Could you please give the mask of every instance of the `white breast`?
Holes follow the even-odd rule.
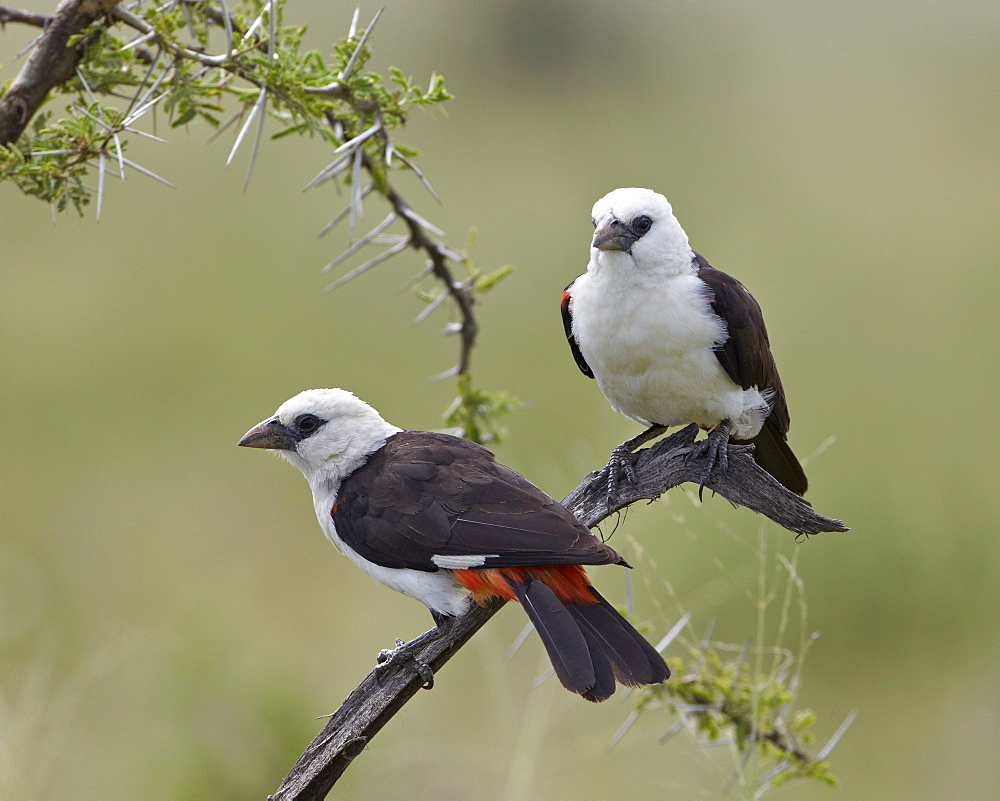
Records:
[[[708,429],[717,426],[724,418],[734,422],[734,432],[745,439],[758,433],[766,412],[766,404],[756,390],[744,391],[727,376],[713,350],[728,337],[722,320],[712,311],[704,292],[704,284],[693,271],[647,279],[623,280],[619,271],[601,270],[588,272],[575,281],[572,290],[573,334],[605,397],[619,413],[645,424],[682,425],[694,422]],[[764,406],[754,415],[752,407]]]

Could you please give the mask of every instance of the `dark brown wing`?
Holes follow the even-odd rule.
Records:
[[[714,311],[726,323],[728,338],[716,351],[716,355],[729,377],[744,390],[757,386],[762,391],[770,389],[773,393],[771,400],[772,410],[767,419],[780,434],[785,435],[789,427],[789,416],[785,396],[774,358],[771,352],[767,333],[760,307],[748,290],[736,279],[710,266],[702,256],[694,254],[699,276],[708,286],[711,294],[709,300]]]
[[[561,312],[564,329],[568,341],[574,358],[579,368],[587,377],[594,378],[594,374],[585,359],[573,334],[572,326],[571,295],[571,289],[573,284],[571,283],[565,290],[562,296],[561,303]]]
[[[694,254],[699,276],[709,287],[711,307],[727,325],[728,339],[714,352],[731,379],[745,390],[756,385],[761,391],[769,390],[773,393],[770,398],[771,410],[759,434],[749,441],[755,445],[753,456],[760,466],[793,492],[803,496],[809,486],[802,467],[786,442],[790,419],[785,396],[774,358],[771,352],[761,309],[749,291],[736,279],[714,268],[700,254]]]
[[[483,556],[482,560],[456,567],[493,567],[570,564],[605,564],[624,563],[620,556],[579,523],[567,509],[511,469],[497,462],[490,451],[463,438],[427,432],[405,431],[395,435],[342,483],[332,514],[339,538],[366,559],[384,567],[437,571],[433,557]]]

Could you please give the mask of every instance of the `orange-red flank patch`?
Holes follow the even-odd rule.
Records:
[[[597,603],[597,599],[587,589],[591,583],[583,567],[579,565],[558,565],[551,566],[514,567],[452,570],[454,575],[461,585],[471,592],[475,601],[481,605],[494,596],[499,596],[509,601],[517,601],[516,596],[504,576],[508,576],[518,583],[523,583],[530,577],[548,585],[560,600],[586,605]]]

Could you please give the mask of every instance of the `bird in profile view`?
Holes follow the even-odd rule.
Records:
[[[593,235],[587,271],[572,282],[562,296],[561,311],[566,334],[576,363],[584,374],[594,379],[614,410],[648,427],[645,431],[614,449],[608,465],[608,504],[612,508],[620,472],[634,480],[626,455],[671,427],[693,423],[710,432],[704,444],[708,458],[699,489],[699,495],[715,469],[726,470],[728,441],[754,445],[753,457],[762,468],[791,491],[803,496],[807,488],[806,474],[787,443],[789,413],[759,304],[738,280],[714,268],[689,246],[688,239],[665,196],[643,188],[620,188],[597,201],[592,210]]]
[[[539,634],[561,684],[590,701],[602,701],[615,693],[616,681],[632,687],[661,683],[670,673],[660,654],[592,586],[583,565],[626,564],[625,560],[577,521],[570,511],[514,471],[497,462],[491,452],[468,440],[444,434],[401,429],[386,422],[374,408],[342,389],[312,389],[291,398],[241,439],[238,445],[273,450],[302,471],[311,487],[316,514],[324,534],[338,549],[376,581],[424,603],[439,626],[467,609],[470,597],[481,603],[496,596],[521,604]]]

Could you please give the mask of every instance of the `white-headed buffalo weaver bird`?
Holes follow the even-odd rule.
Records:
[[[666,681],[670,673],[662,657],[592,586],[583,566],[613,564],[628,566],[624,559],[576,520],[572,513],[517,473],[497,462],[488,450],[465,439],[444,434],[401,429],[386,422],[372,407],[343,389],[313,389],[293,397],[241,439],[238,445],[274,450],[302,471],[311,487],[316,514],[325,536],[347,557],[379,583],[417,599],[427,607],[438,625],[466,610],[470,596],[479,603],[495,596],[521,603],[538,633],[563,686],[593,702],[613,695],[617,681],[631,687]]]
[[[615,449],[608,466],[610,508],[619,470],[627,466],[623,456],[671,427],[693,423],[710,432],[706,445],[710,459],[698,493],[716,466],[725,469],[727,441],[752,444],[755,461],[788,489],[802,496],[807,488],[806,475],[786,441],[789,424],[788,409],[759,304],[738,280],[714,268],[689,246],[688,239],[664,196],[644,188],[620,188],[600,199],[592,209],[593,234],[587,271],[568,286],[560,303],[565,330],[575,361],[584,374],[594,379],[614,410],[649,428]]]

